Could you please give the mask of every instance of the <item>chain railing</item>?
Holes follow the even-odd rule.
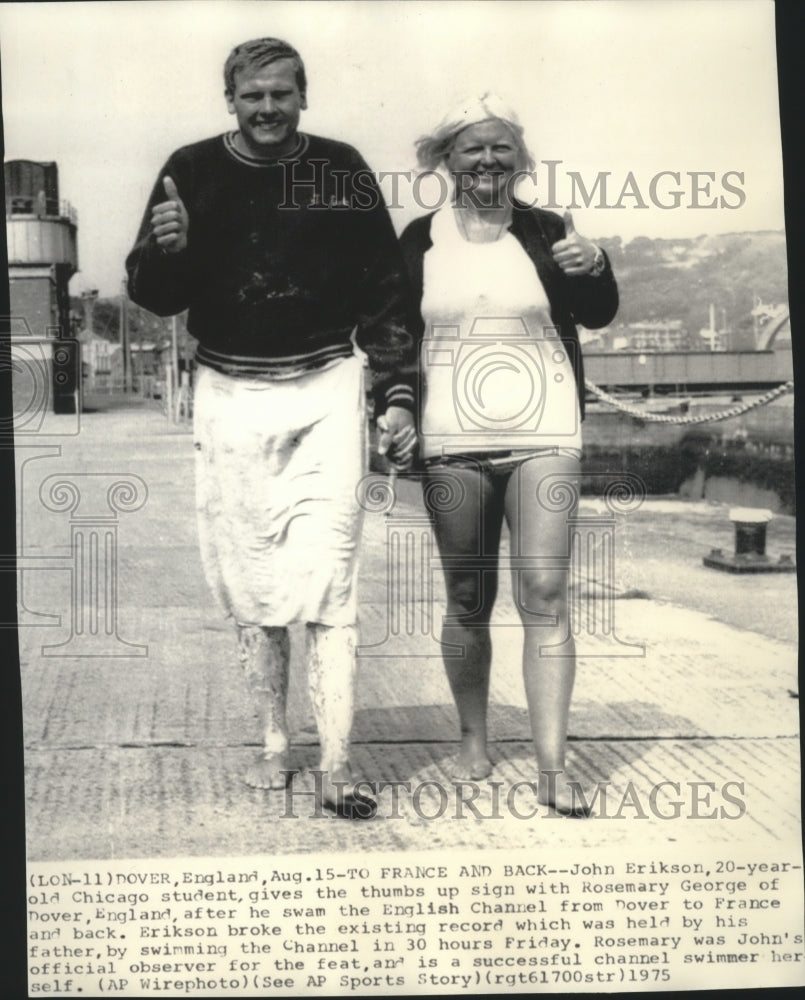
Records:
[[[747,402],[743,402],[721,411],[711,414],[682,415],[678,416],[648,412],[611,395],[588,379],[585,379],[585,387],[603,402],[614,407],[620,411],[644,422],[684,425],[691,425],[721,421],[735,417],[767,404],[793,390],[794,382],[790,380],[758,397]]]

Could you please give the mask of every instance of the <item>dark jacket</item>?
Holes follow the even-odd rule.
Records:
[[[534,265],[550,303],[552,320],[572,360],[577,383],[582,419],[584,415],[584,380],[583,363],[576,323],[592,329],[603,327],[614,318],[618,307],[618,290],[608,257],[604,272],[598,276],[567,276],[553,259],[550,247],[565,237],[565,226],[561,217],[552,212],[515,203],[509,230],[521,244]],[[408,275],[412,299],[417,305],[421,302],[423,291],[423,256],[432,245],[430,233],[432,213],[410,222],[401,236],[401,245]],[[419,343],[424,335],[424,320],[416,311],[407,324]]]
[[[301,133],[298,150],[272,161],[253,160],[238,153],[229,136],[220,136],[178,149],[166,162],[152,191],[134,246],[127,259],[128,291],[133,301],[161,316],[188,310],[188,330],[199,342],[197,360],[221,371],[248,374],[319,365],[352,353],[351,335],[368,356],[377,381],[377,402],[381,409],[390,402],[400,363],[409,357],[411,337],[405,328],[408,311],[405,275],[396,235],[375,179],[358,152],[348,144]],[[162,183],[167,174],[173,179],[189,215],[188,246],[178,254],[164,253],[154,240],[150,224],[152,206],[167,199]]]

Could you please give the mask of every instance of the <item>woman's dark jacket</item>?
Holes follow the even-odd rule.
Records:
[[[515,203],[509,230],[521,244],[534,265],[550,303],[552,320],[573,364],[577,384],[582,420],[584,415],[584,380],[583,363],[576,324],[592,329],[600,328],[611,322],[617,312],[619,300],[617,286],[608,257],[603,272],[597,276],[567,276],[553,259],[551,246],[565,237],[565,224],[561,217],[552,212]],[[431,214],[413,220],[403,232],[400,242],[409,280],[412,300],[418,307],[422,300],[424,255],[432,245],[430,237]],[[424,322],[417,309],[408,324],[418,346],[424,334]],[[415,365],[419,363],[419,352],[417,348]]]

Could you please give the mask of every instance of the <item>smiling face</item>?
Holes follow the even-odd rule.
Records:
[[[486,205],[498,200],[495,196],[501,194],[518,168],[519,148],[509,127],[501,120],[491,119],[468,126],[457,134],[452,147],[445,159],[445,164],[454,177],[457,192],[475,194]]]
[[[279,59],[263,67],[248,68],[235,74],[234,91],[225,95],[229,112],[236,115],[244,152],[256,157],[267,158],[283,155],[294,148],[301,110],[307,107],[305,94],[298,89],[294,60]]]

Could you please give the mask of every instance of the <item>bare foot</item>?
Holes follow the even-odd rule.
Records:
[[[492,772],[493,766],[484,749],[463,747],[452,763],[451,776],[454,780],[481,780],[487,778]]]
[[[282,773],[290,770],[289,757],[287,751],[274,752],[266,751],[260,751],[243,776],[246,784],[252,787],[266,789],[284,789],[288,783],[288,773]]]
[[[590,815],[590,809],[586,802],[580,783],[576,780],[570,779],[564,770],[546,770],[539,771],[538,802],[552,808],[559,814],[574,817],[586,817]]]

